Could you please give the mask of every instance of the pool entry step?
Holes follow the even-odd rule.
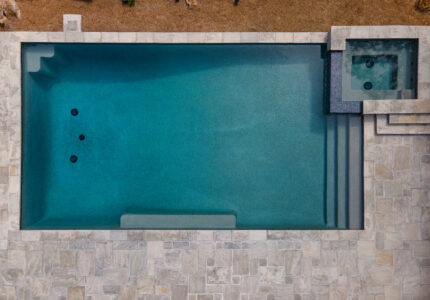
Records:
[[[355,115],[343,115],[331,115],[328,117],[326,139],[327,146],[326,171],[326,222],[329,227],[341,229],[363,229],[363,183],[362,158],[363,154],[362,135],[362,120],[361,116]]]
[[[67,66],[71,61],[56,50],[55,45],[51,44],[27,44],[23,46],[23,63],[22,67],[24,72],[28,72],[41,86],[49,88],[56,79],[59,69]]]

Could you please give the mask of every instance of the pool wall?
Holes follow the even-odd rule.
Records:
[[[398,103],[388,100],[378,103],[364,103],[364,138],[364,206],[365,230],[329,230],[321,231],[261,230],[257,231],[147,230],[38,230],[30,231],[20,230],[21,103],[20,42],[144,42],[149,43],[198,42],[260,42],[299,43],[326,42],[327,33],[109,33],[53,32],[0,32],[0,189],[0,295],[12,299],[56,299],[166,299],[210,300],[233,299],[249,300],[270,299],[427,299],[430,294],[430,139],[427,134],[429,125],[422,123],[430,112],[430,31],[430,27],[399,26],[373,27],[362,26],[358,27],[332,27],[330,45],[332,51],[342,48],[346,37],[352,35],[356,38],[419,38],[418,75],[418,96],[421,100],[402,100]],[[395,123],[393,116],[402,116],[402,124]]]

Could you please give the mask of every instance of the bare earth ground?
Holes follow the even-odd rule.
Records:
[[[415,0],[327,0],[323,1],[313,0],[240,0],[238,7],[233,5],[233,0],[198,0],[198,5],[188,9],[185,0],[175,4],[175,0],[137,0],[134,7],[123,6],[120,0],[94,0],[90,1],[74,0],[17,0],[21,13],[21,19],[10,22],[6,28],[7,30],[62,31],[62,15],[68,13],[83,15],[83,31],[328,31],[332,25],[430,25],[430,12],[417,12],[414,6]]]

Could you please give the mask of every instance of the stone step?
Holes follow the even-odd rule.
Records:
[[[394,100],[367,100],[363,101],[363,114],[430,114],[430,99],[404,99],[400,100],[396,99]]]
[[[56,62],[55,63],[56,65],[65,66],[69,64],[70,64],[70,59],[62,54],[60,50],[59,52],[56,48],[55,51],[55,55],[50,59]]]
[[[24,67],[24,71],[31,72],[37,72],[40,70],[41,64],[41,58],[44,57],[50,57],[54,56],[55,52],[54,46],[53,45],[45,44],[38,44],[34,45],[28,45],[23,47],[29,47],[23,52],[25,56],[23,60],[25,63],[23,67]]]
[[[389,124],[430,124],[430,114],[390,114],[389,117]]]
[[[40,64],[40,68],[38,72],[40,74],[42,74],[48,77],[50,77],[55,78],[56,74],[55,68],[53,67],[52,66],[47,58],[41,58]]]
[[[396,135],[400,134],[407,135],[415,135],[430,134],[430,124],[388,124],[388,115],[382,114],[376,116],[376,133],[380,135],[382,134],[391,135]]]

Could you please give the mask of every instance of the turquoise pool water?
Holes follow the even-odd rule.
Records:
[[[416,98],[417,74],[417,62],[418,44],[416,39],[382,39],[370,40],[363,39],[359,40],[346,40],[346,49],[343,53],[342,81],[342,101],[359,101],[373,99],[411,99]]]
[[[343,123],[326,114],[325,89],[326,45],[189,45],[49,44],[52,54],[40,59],[40,70],[34,68],[38,44],[23,44],[23,143],[21,227],[29,229],[48,228],[119,228],[121,216],[125,214],[205,214],[235,215],[237,229],[256,228],[337,228],[348,226],[339,222],[339,201],[335,191],[337,182],[335,134]]]
[[[394,90],[397,86],[397,71],[398,69],[397,56],[393,55],[362,55],[358,56],[353,56],[352,59],[351,82],[351,88],[357,90]]]

